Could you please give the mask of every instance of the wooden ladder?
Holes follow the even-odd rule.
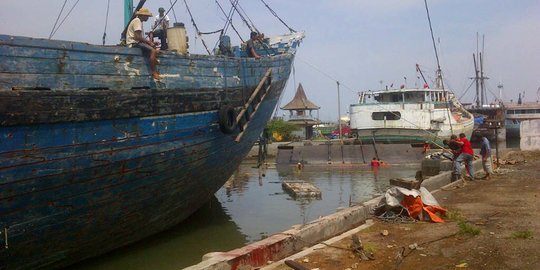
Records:
[[[237,116],[235,121],[239,128],[240,132],[235,139],[236,142],[240,142],[243,136],[244,132],[248,127],[250,121],[259,108],[262,102],[265,100],[266,96],[269,92],[271,84],[271,79],[272,69],[268,68],[265,74],[260,81],[256,88],[253,92],[248,100],[242,107],[242,109]]]

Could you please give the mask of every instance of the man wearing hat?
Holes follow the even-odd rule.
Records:
[[[169,21],[170,21],[168,16],[164,14],[165,10],[162,6],[158,9],[159,13],[154,19],[154,26],[153,35],[159,38],[161,42],[161,50],[165,50],[168,48],[167,43],[167,32],[166,32],[169,26]]]
[[[127,29],[126,42],[129,47],[134,47],[141,48],[145,53],[149,53],[150,63],[150,68],[152,73],[152,77],[157,80],[160,80],[159,74],[156,69],[157,57],[158,52],[156,48],[156,44],[152,40],[144,39],[144,32],[142,22],[146,22],[148,18],[153,16],[151,12],[146,8],[140,8],[135,14],[136,16],[129,24]]]

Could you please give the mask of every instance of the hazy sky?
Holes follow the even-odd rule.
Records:
[[[423,0],[338,0],[328,1],[306,0],[265,0],[285,22],[295,30],[306,32],[306,37],[298,52],[295,64],[295,72],[291,76],[280,107],[292,99],[296,88],[294,84],[302,83],[309,99],[321,107],[320,116],[321,120],[336,120],[338,115],[336,79],[341,82],[341,113],[346,114],[349,104],[357,102],[358,91],[375,90],[385,86],[406,84],[411,87],[418,83],[415,65],[419,64],[429,81],[434,77],[436,62]],[[477,51],[477,33],[485,37],[484,52],[484,69],[488,78],[487,89],[497,95],[499,82],[504,86],[502,97],[504,101],[517,100],[519,92],[525,92],[525,101],[537,101],[540,89],[540,0],[432,0],[428,2],[434,32],[445,80],[445,85],[465,102],[472,102],[474,97],[474,86],[469,88],[474,71],[472,54]],[[0,0],[0,33],[5,34],[48,38],[65,0]],[[101,44],[106,18],[107,0],[80,0],[53,38]],[[268,36],[287,33],[287,29],[267,10],[260,0],[240,0],[240,4],[258,29]],[[218,30],[224,26],[224,17],[213,0],[187,0],[200,30],[206,32]],[[123,0],[111,0],[107,30],[106,44],[117,44],[123,25]],[[190,41],[191,53],[203,53],[203,48],[199,39],[193,36],[194,31],[183,1],[179,0],[175,6],[177,21],[186,23]],[[168,9],[174,0],[148,0],[146,5],[155,15],[160,5]],[[236,15],[233,21],[245,39],[249,36],[249,30]],[[217,35],[204,36],[205,41],[213,47]],[[78,1],[68,0],[63,15]],[[238,39],[231,28],[228,33],[236,44]],[[226,10],[230,8],[227,0],[219,0]],[[493,101],[494,95],[489,94],[489,99]],[[150,24],[146,22],[146,29],[150,29]],[[175,21],[172,11],[169,16]]]

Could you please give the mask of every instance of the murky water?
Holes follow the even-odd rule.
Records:
[[[399,177],[413,177],[420,165],[382,167],[376,175],[366,166],[339,165],[314,167],[306,167],[300,171],[292,167],[260,169],[254,168],[252,164],[242,164],[234,175],[216,194],[215,198],[182,224],[130,246],[117,250],[103,256],[85,261],[69,268],[81,270],[144,269],[176,270],[200,262],[203,255],[209,252],[231,250],[261,239],[272,234],[288,229],[295,224],[302,224],[335,212],[337,208],[348,207],[351,202],[359,202],[367,200],[385,191],[389,185],[387,179]],[[281,180],[303,180],[311,183],[320,188],[322,195],[322,199],[305,199],[295,200],[282,190]]]

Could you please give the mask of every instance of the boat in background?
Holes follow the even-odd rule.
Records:
[[[137,241],[179,223],[209,200],[237,168],[259,137],[276,106],[289,77],[296,50],[305,34],[296,32],[261,43],[257,49],[262,59],[248,58],[241,47],[230,48],[233,54],[198,55],[167,50],[160,54],[159,70],[163,79],[157,81],[152,79],[147,57],[137,48],[92,45],[85,43],[0,35],[0,245],[0,269],[30,269],[59,268]]]
[[[353,136],[363,142],[421,144],[426,142],[442,145],[442,140],[447,139],[453,134],[465,133],[470,139],[474,125],[474,120],[472,114],[466,110],[452,93],[442,89],[433,89],[427,88],[405,88],[360,92],[358,103],[350,105],[350,125]]]
[[[508,138],[520,138],[520,124],[522,121],[540,119],[540,102],[521,102],[521,94],[517,103],[510,103],[506,104],[505,113],[505,118],[506,134]]]
[[[377,91],[359,92],[359,103],[350,105],[350,126],[354,137],[362,141],[377,143],[434,144],[441,146],[444,139],[448,139],[453,134],[463,133],[470,139],[474,125],[474,119],[472,114],[468,112],[452,92],[444,88],[442,72],[432,29],[427,1],[424,1],[437,65],[434,88],[430,88],[418,64],[416,66],[416,70],[423,79],[423,88],[407,88],[404,84],[398,89],[384,89]]]
[[[474,132],[487,138],[491,141],[506,141],[505,116],[505,110],[504,105],[501,99],[503,84],[498,84],[499,94],[499,98],[495,98],[493,102],[490,103],[488,98],[485,81],[489,79],[484,73],[483,62],[483,52],[478,52],[472,56],[475,70],[475,76],[471,78],[475,83],[475,102],[472,104],[465,105],[466,109],[474,115],[475,123]],[[470,140],[474,142],[479,142],[478,137],[474,137]],[[477,36],[477,45],[478,43],[478,34]],[[483,43],[481,48],[484,48]]]

